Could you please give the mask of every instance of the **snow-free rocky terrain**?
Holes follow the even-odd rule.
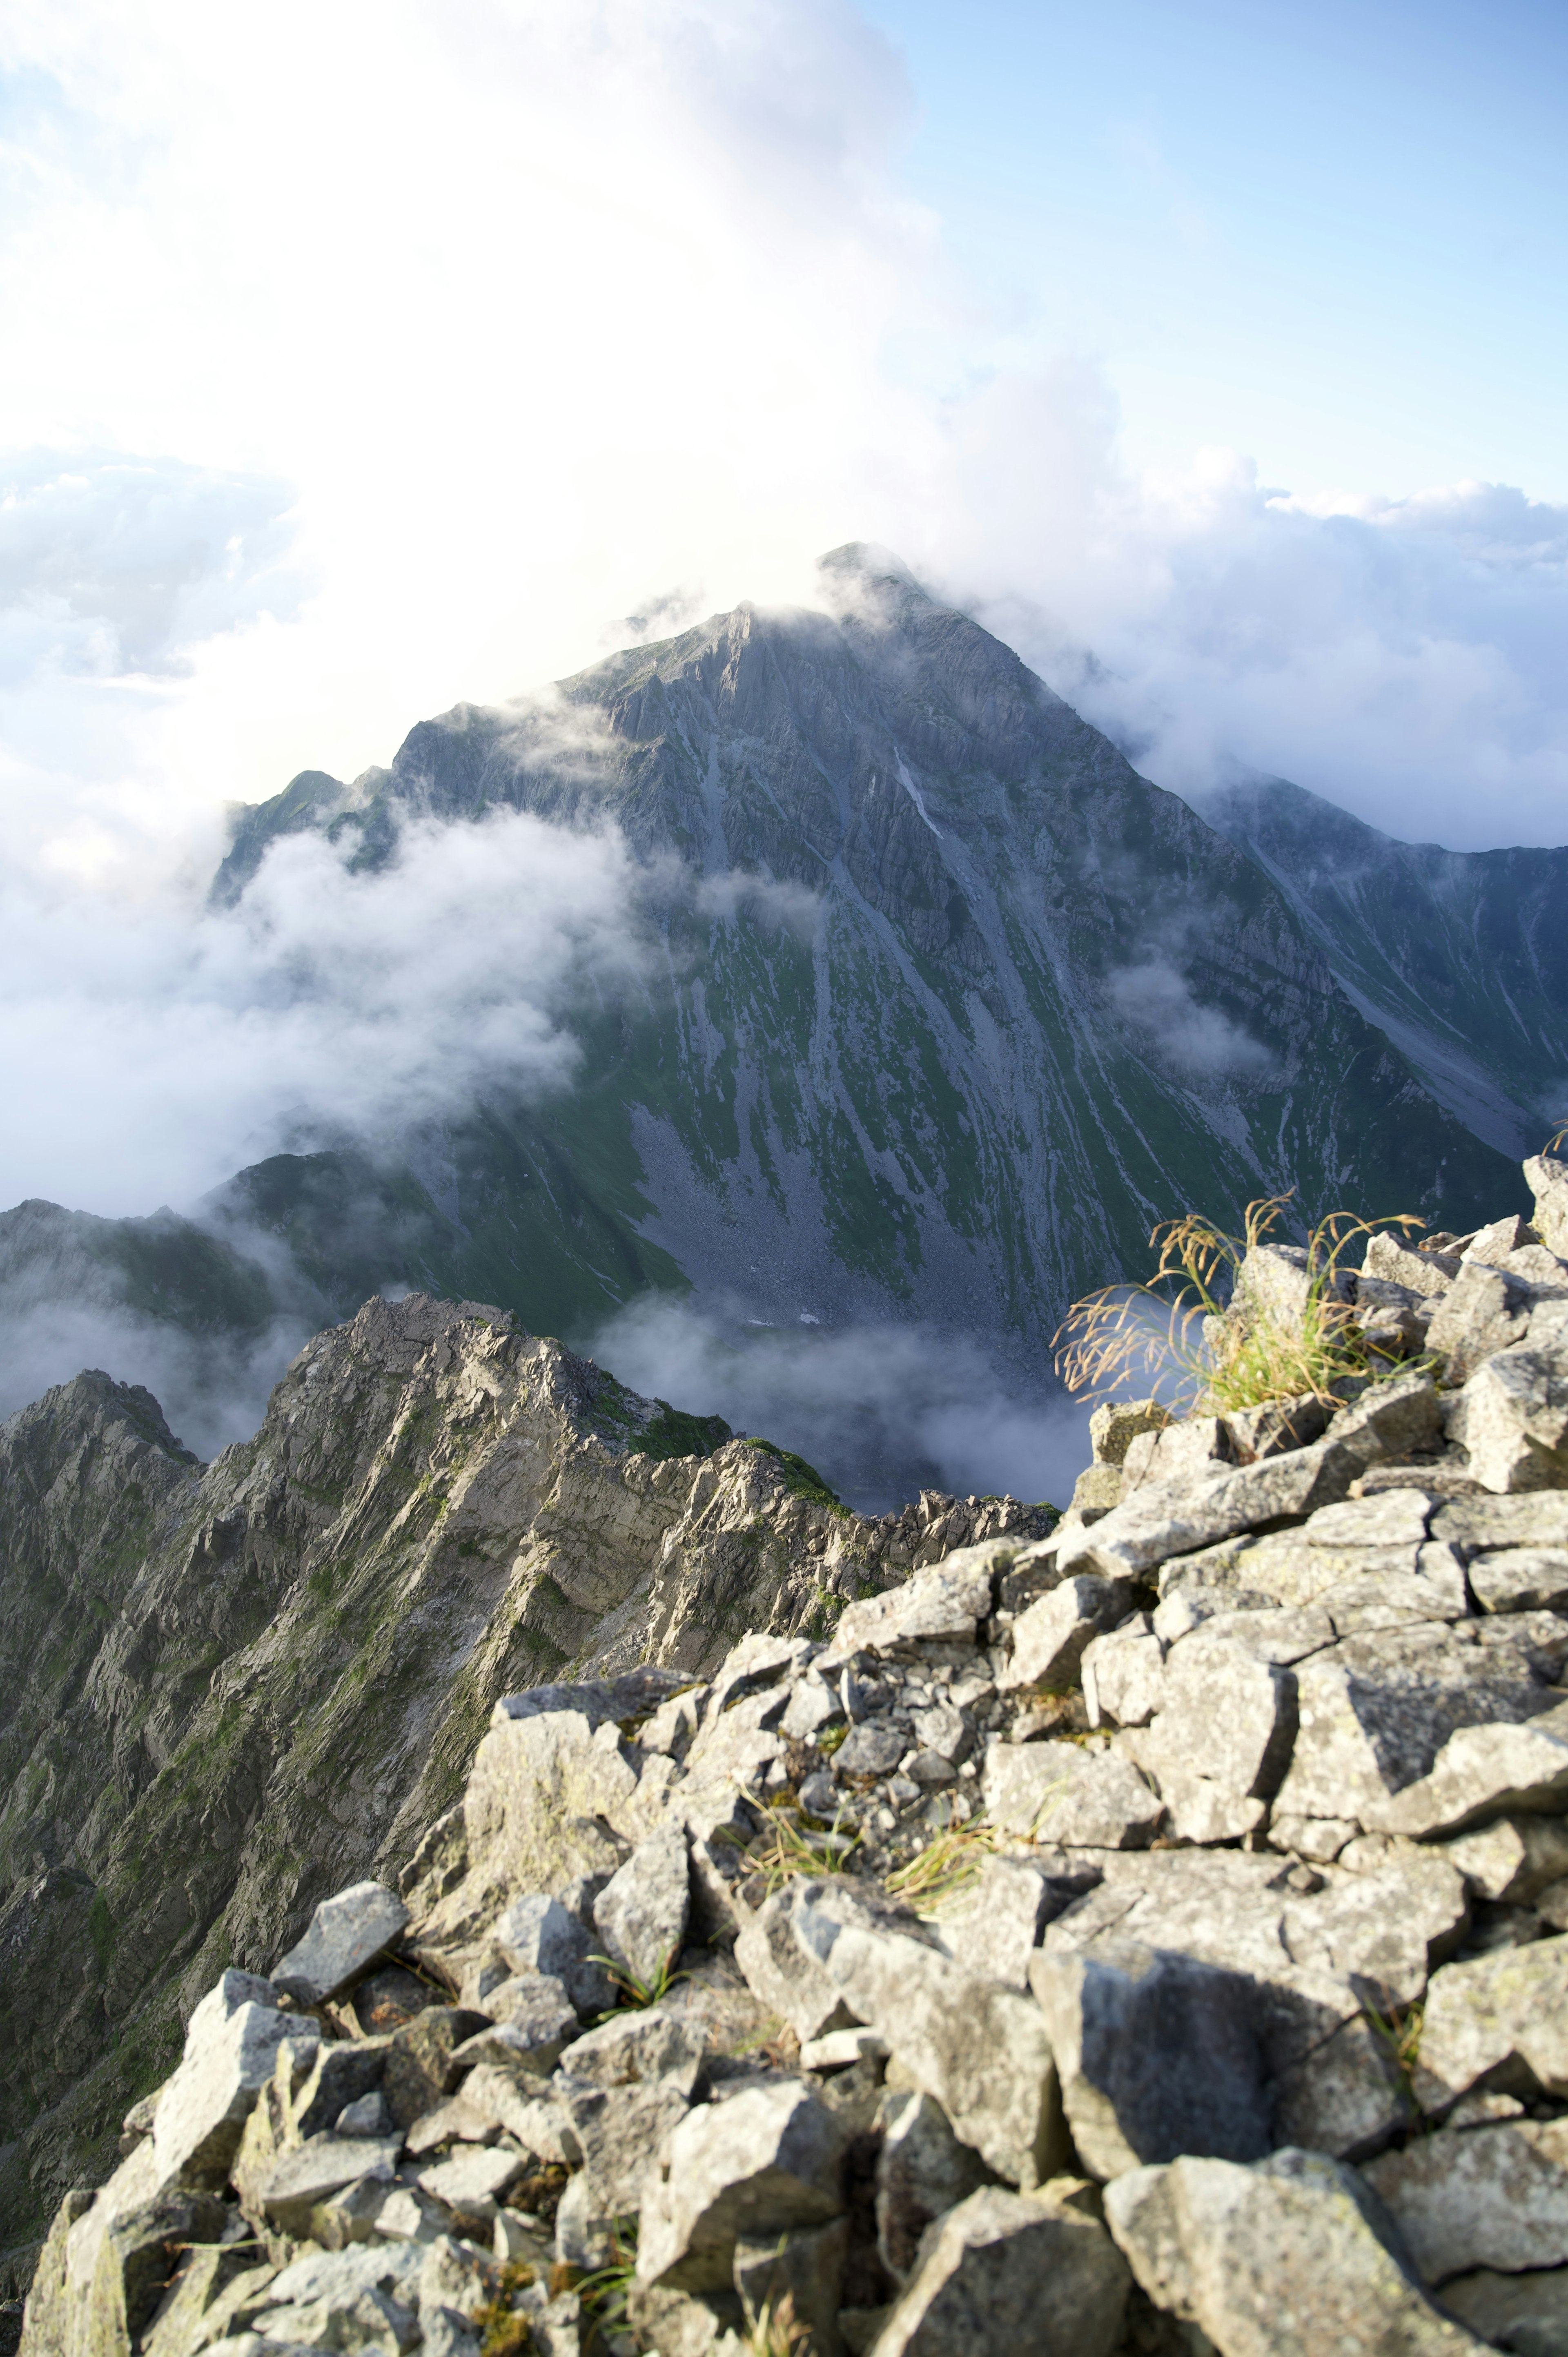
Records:
[[[357,1763],[350,1702],[324,1715],[309,1796],[339,1888],[312,1910],[233,1916],[173,2070],[129,2110],[110,2181],[68,2192],[48,2235],[27,2305],[23,2357],[281,2357],[285,2350],[693,2356],[785,2348],[784,2305],[822,2357],[1396,2352],[1568,2352],[1568,1162],[1526,1164],[1537,1212],[1417,1248],[1379,1233],[1348,1297],[1391,1366],[1343,1394],[1172,1423],[1154,1404],[1102,1409],[1073,1508],[1044,1535],[987,1533],[890,1580],[820,1579],[820,1609],[742,1635],[706,1620],[688,1652],[653,1579],[635,1613],[611,1602],[598,1674],[546,1684],[475,1678],[487,1724],[453,1806],[413,1781],[368,1873],[356,1827],[376,1780]],[[428,1303],[402,1381],[484,1432],[509,1384],[566,1378]],[[578,1438],[613,1557],[611,1501],[666,1482],[670,1558],[693,1563],[697,1491],[763,1478],[748,1458],[599,1458]],[[357,1320],[299,1361],[234,1492],[236,1519],[313,1480],[285,1413],[365,1343]],[[498,1439],[471,1514],[449,1488],[450,1541],[426,1530],[410,1459],[405,1585],[481,1534],[506,1474]],[[1260,1247],[1246,1286],[1279,1305],[1306,1285],[1300,1254]],[[150,1434],[138,1476],[156,1521],[183,1476]],[[451,1583],[434,1593],[427,1636],[458,1617]],[[215,1593],[231,1543],[202,1524]]]

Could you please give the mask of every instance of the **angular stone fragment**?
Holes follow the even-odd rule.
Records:
[[[1530,1310],[1530,1290],[1518,1278],[1481,1263],[1467,1262],[1431,1318],[1427,1332],[1427,1347],[1445,1361],[1448,1383],[1456,1389],[1464,1383],[1495,1353],[1520,1341],[1528,1330]]]
[[[985,2169],[974,2150],[957,2137],[941,2106],[928,2095],[911,2093],[887,2098],[888,2119],[876,2164],[875,2211],[878,2255],[896,2284],[902,2286],[913,2267],[922,2235],[933,2222],[977,2190],[985,2179]]]
[[[690,2113],[669,2138],[667,2160],[652,2169],[643,2198],[637,2266],[639,2282],[697,2293],[721,2291],[730,2287],[736,2243],[824,2224],[842,2211],[844,2129],[836,2115],[804,2086],[787,2084],[755,2089]]]
[[[356,2180],[368,2177],[391,2183],[403,2141],[397,2134],[384,2138],[355,2138],[328,2134],[319,2135],[280,2157],[258,2190],[257,2200],[270,2224],[298,2240],[308,2236],[313,2209],[329,2196]]]
[[[1537,1345],[1532,1321],[1531,1338],[1488,1357],[1467,1380],[1449,1411],[1449,1433],[1467,1451],[1471,1473],[1490,1491],[1524,1492],[1568,1489],[1568,1349]]]
[[[1543,1154],[1530,1158],[1523,1164],[1523,1173],[1536,1202],[1532,1224],[1541,1243],[1560,1260],[1568,1261],[1568,1161]]]
[[[640,2201],[647,2172],[667,2138],[691,2109],[679,2089],[671,2082],[593,2085],[562,2075],[554,2083],[553,2094],[582,2155],[583,2173],[590,2182],[586,2206],[593,2216],[608,2219],[637,2210]]]
[[[992,1609],[990,1561],[994,1547],[967,1549],[881,1595],[853,1604],[842,1614],[825,1653],[817,1660],[819,1670],[846,1660],[859,1651],[886,1655],[928,1642],[974,1643],[977,1625]],[[972,1555],[984,1558],[977,1562],[964,1560]]]
[[[1079,1671],[1090,1726],[1139,1727],[1146,1724],[1159,1706],[1163,1695],[1164,1643],[1154,1634],[1148,1614],[1139,1614],[1124,1627],[1093,1640],[1085,1650]]]
[[[1108,1941],[1084,1953],[1033,1958],[1029,1981],[1041,2008],[1075,2147],[1086,2170],[1102,2181],[1140,2165],[1172,2160],[1185,2153],[1250,2162],[1271,2149],[1266,2061],[1259,2034],[1255,1992],[1248,1978],[1176,1953]]]
[[[1465,1830],[1505,1811],[1568,1809],[1568,1706],[1560,1706],[1524,1724],[1461,1727],[1440,1749],[1428,1776],[1403,1787],[1387,1802],[1362,1809],[1361,1821],[1368,1828],[1424,1839]]]
[[[279,1961],[271,1975],[275,1987],[307,2007],[327,2000],[367,1965],[400,1934],[410,1920],[408,1910],[395,1893],[377,1882],[366,1880],[338,1893],[317,1905],[304,1938]]]
[[[885,1777],[894,1772],[908,1747],[908,1738],[893,1727],[875,1719],[867,1719],[855,1726],[832,1758],[832,1773],[841,1779]]]
[[[690,1913],[690,1889],[686,1838],[682,1827],[674,1824],[641,1842],[600,1894],[594,1906],[595,1922],[612,1961],[645,1988],[652,1988],[661,1972],[671,1967],[684,1939]]]
[[[448,2159],[417,2170],[416,2180],[420,2190],[460,2217],[492,2222],[495,2205],[530,2166],[527,2155],[505,2149],[468,2146]]]
[[[1481,2266],[1513,2271],[1568,2264],[1568,2120],[1517,2121],[1422,2136],[1365,2166],[1362,2173],[1391,2213],[1418,2271],[1433,2284]]]
[[[1479,1650],[1466,1631],[1420,1625],[1351,1638],[1296,1666],[1295,1676],[1298,1724],[1290,1770],[1277,1792],[1277,1806],[1289,1816],[1356,1816],[1367,1829],[1414,1832],[1419,1828],[1398,1818],[1400,1803],[1435,1767],[1456,1728],[1501,1733],[1498,1723],[1526,1721],[1551,1706],[1553,1696],[1516,1652]]]
[[[668,2083],[689,2101],[701,2071],[704,2049],[701,2029],[685,2017],[656,2006],[608,2021],[573,2042],[562,2058],[563,2072],[588,2083],[602,2086]]]
[[[1140,1748],[1140,1758],[1160,1777],[1176,1769],[1207,1778],[1238,1798],[1268,1798],[1276,1791],[1289,1763],[1296,1731],[1296,1682],[1289,1670],[1256,1657],[1241,1639],[1203,1631],[1174,1648],[1165,1673],[1161,1706]]]
[[[1446,1965],[1434,1976],[1427,1992],[1414,2083],[1417,2098],[1428,2113],[1442,2112],[1474,2085],[1528,2097],[1568,2098],[1568,1938],[1559,1936]]]
[[[1086,1576],[1069,1578],[1021,1614],[1012,1631],[1012,1657],[997,1683],[1004,1688],[1029,1686],[1058,1691],[1076,1683],[1085,1647],[1127,1615],[1131,1593],[1125,1583]]]
[[[1568,1547],[1507,1549],[1478,1554],[1471,1561],[1468,1574],[1471,1589],[1481,1610],[1490,1613],[1510,1613],[1541,1609],[1560,1611],[1568,1609]]]
[[[750,1988],[764,2006],[789,2023],[803,2044],[836,2029],[854,2026],[854,2018],[816,1953],[797,1935],[797,1921],[810,1886],[789,1885],[768,1897],[736,1942],[735,1959]]]
[[[151,2139],[158,2185],[178,2180],[221,2188],[259,2091],[273,2075],[280,2047],[289,2040],[297,2045],[302,2064],[315,2045],[315,2026],[277,2009],[271,1983],[230,1968],[194,2009],[188,2027],[182,2061],[162,2092]]]
[[[1568,1824],[1559,1817],[1522,1815],[1498,1818],[1479,1829],[1444,1842],[1441,1852],[1464,1876],[1474,1895],[1488,1900],[1528,1905],[1550,1886],[1568,1875]]]
[[[1225,1420],[1233,1440],[1237,1460],[1246,1464],[1309,1445],[1321,1437],[1328,1421],[1328,1407],[1312,1394],[1264,1402],[1250,1409],[1228,1411]]]
[[[844,1927],[815,1907],[801,1911],[801,1931],[855,2016],[880,2032],[915,2085],[939,2101],[959,2136],[1009,2181],[1032,2186],[1052,2172],[1063,2148],[1058,2079],[1038,2007],[1031,2001],[964,1973],[950,1960],[908,1936]]]
[[[1170,1410],[1160,1401],[1151,1399],[1133,1402],[1105,1404],[1094,1410],[1090,1420],[1090,1436],[1094,1462],[1110,1467],[1122,1466],[1130,1443],[1138,1434],[1160,1430],[1174,1420]]]
[[[983,1778],[987,1817],[1000,1830],[1068,1848],[1116,1849],[1146,1847],[1164,1814],[1162,1803],[1130,1761],[1110,1752],[1094,1752],[1067,1742],[1043,1742],[1019,1745],[993,1744],[988,1749]]]
[[[1025,2349],[1042,2357],[1109,2357],[1117,2345],[1129,2287],[1128,2269],[1099,2221],[1071,2207],[983,2187],[933,2224],[920,2248],[918,2270],[890,2313],[876,2343],[877,2357],[1015,2357]]]
[[[514,2056],[542,2077],[552,2072],[563,2050],[579,2033],[579,2018],[562,1982],[549,1975],[532,1973],[514,1976],[487,1993],[483,2008],[498,2026],[503,2026],[514,2034],[509,2042]]]
[[[1465,2328],[1444,2317],[1408,2272],[1388,2222],[1354,2170],[1320,2155],[1286,2147],[1250,2169],[1219,2159],[1192,2158],[1130,2172],[1106,2188],[1106,2223],[1155,2307],[1200,2328],[1224,2357],[1324,2357],[1337,2351],[1379,2357],[1471,2357],[1480,2346]]]
[[[1217,1467],[1236,1462],[1238,1453],[1227,1423],[1219,1417],[1191,1417],[1174,1423],[1165,1429],[1143,1433],[1130,1443],[1124,1463],[1124,1495],[1146,1481],[1173,1482],[1213,1471]]]
[[[1458,1275],[1462,1264],[1458,1255],[1409,1244],[1393,1232],[1385,1231],[1369,1237],[1363,1265],[1368,1275],[1391,1282],[1434,1298],[1441,1297]]]
[[[491,1942],[514,1975],[547,1975],[561,1983],[573,2005],[584,2015],[607,2010],[615,2001],[614,1985],[603,1966],[589,1961],[594,1943],[582,1921],[554,1897],[535,1892],[515,1900],[493,1926]]]
[[[467,2040],[492,2027],[486,2016],[459,2007],[431,2007],[393,2035],[383,2057],[381,2083],[387,2104],[398,2126],[405,2128],[432,2109],[456,2087],[463,2067],[456,2061],[456,2050]]]
[[[946,1932],[948,1945],[960,1967],[1021,1991],[1026,1987],[1029,1959],[1038,1944],[1045,1925],[1074,1895],[1067,1887],[1054,1884],[1041,1867],[1027,1859],[994,1855],[985,1861],[969,1911]]]

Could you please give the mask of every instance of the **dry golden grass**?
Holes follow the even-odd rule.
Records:
[[[1108,1286],[1075,1304],[1055,1338],[1058,1368],[1070,1390],[1096,1400],[1114,1396],[1133,1377],[1159,1382],[1178,1414],[1221,1413],[1306,1394],[1326,1399],[1345,1378],[1379,1371],[1348,1308],[1336,1297],[1335,1281],[1342,1256],[1352,1241],[1380,1228],[1417,1229],[1425,1223],[1409,1214],[1377,1222],[1337,1211],[1317,1223],[1306,1239],[1309,1287],[1305,1312],[1297,1318],[1273,1314],[1236,1296],[1236,1277],[1249,1251],[1270,1239],[1290,1207],[1289,1194],[1249,1203],[1241,1236],[1231,1236],[1193,1213],[1155,1226],[1149,1242],[1160,1253],[1155,1275],[1145,1285]]]

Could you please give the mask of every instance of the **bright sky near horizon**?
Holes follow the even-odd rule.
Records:
[[[307,765],[349,775],[390,755],[412,721],[464,697],[492,701],[741,598],[810,597],[814,554],[853,536],[883,541],[1006,637],[1165,784],[1191,791],[1234,764],[1290,776],[1391,830],[1470,846],[1568,835],[1568,470],[1560,423],[1568,328],[1564,102],[1568,17],[1536,5],[1105,0],[1096,9],[993,0],[286,0],[247,12],[183,0],[12,0],[0,36],[0,835],[14,887],[50,895],[196,892],[220,840],[222,802],[264,796]]]

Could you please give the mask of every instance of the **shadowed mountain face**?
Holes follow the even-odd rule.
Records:
[[[200,1215],[307,1325],[350,1312],[372,1289],[403,1284],[506,1306],[533,1329],[581,1340],[634,1296],[694,1289],[704,1307],[794,1330],[891,1318],[982,1337],[1017,1370],[1041,1370],[1064,1308],[1090,1287],[1146,1268],[1150,1225],[1190,1207],[1235,1221],[1249,1197],[1294,1188],[1303,1211],[1411,1210],[1459,1231],[1518,1195],[1517,1175],[1444,1109],[1340,990],[1280,889],[1177,798],[1151,785],[988,632],[927,597],[892,559],[849,548],[823,565],[835,615],[739,608],[666,643],[634,649],[504,712],[464,706],[413,729],[391,766],[345,786],[314,771],[242,818],[214,888],[220,904],[240,900],[272,843],[304,827],[326,831],[357,866],[386,861],[411,818],[463,823],[517,809],[572,828],[618,826],[643,866],[637,916],[644,953],[635,985],[595,976],[572,1021],[584,1051],[571,1089],[526,1102],[496,1086],[462,1118],[311,1155],[281,1155],[240,1174]]]
[[[1280,780],[1257,780],[1202,801],[1202,815],[1259,864],[1289,902],[1356,1004],[1395,1041],[1420,1071],[1434,1095],[1478,1135],[1508,1154],[1533,1154],[1568,1113],[1568,848],[1518,848],[1465,854],[1393,840],[1311,792]]]

